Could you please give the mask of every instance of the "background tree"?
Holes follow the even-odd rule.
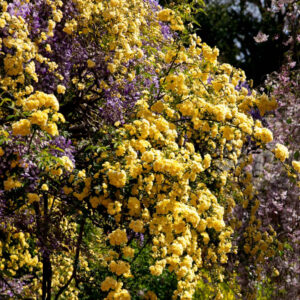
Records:
[[[253,79],[255,86],[263,83],[267,74],[278,70],[284,61],[284,55],[287,50],[291,48],[290,41],[290,37],[293,36],[295,41],[299,27],[299,13],[295,14],[291,17],[291,8],[296,5],[297,1],[290,1],[282,2],[281,7],[277,6],[277,13],[273,10],[274,6],[271,0],[266,1],[252,0],[248,1],[230,0],[225,1],[213,0],[206,0],[204,12],[198,12],[194,17],[198,24],[194,23],[194,31],[209,45],[216,45],[220,51],[220,60],[231,64],[236,67],[244,70],[248,79]],[[254,38],[260,31],[270,37],[263,43],[256,42]],[[292,46],[294,60],[299,61],[299,49],[295,42]],[[160,1],[172,6],[177,4],[177,1],[167,0]]]

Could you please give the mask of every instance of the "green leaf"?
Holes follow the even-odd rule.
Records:
[[[1,107],[5,102],[9,102],[13,101],[9,98],[3,98],[0,104]]]
[[[8,120],[12,119],[16,117],[15,115],[10,115],[6,117],[6,120]]]

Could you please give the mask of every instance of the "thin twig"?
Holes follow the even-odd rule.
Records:
[[[36,133],[36,129],[35,128],[30,139],[28,147],[27,153],[28,155],[30,151],[30,147],[32,143],[35,133]]]

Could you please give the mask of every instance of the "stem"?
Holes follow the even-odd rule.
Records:
[[[162,85],[165,83],[166,79],[166,78],[170,72],[172,68],[175,63],[176,59],[177,59],[180,48],[180,45],[178,45],[178,47],[177,52],[170,65],[168,70],[167,71],[164,75],[164,79]],[[157,102],[160,98],[161,93],[161,89],[160,88],[157,96],[156,98]]]
[[[27,152],[28,155],[30,151],[30,147],[32,143],[32,141],[36,132],[36,129],[34,129],[30,139]]]
[[[83,217],[80,227],[78,239],[76,247],[76,251],[72,274],[68,281],[67,280],[66,284],[61,287],[56,295],[54,299],[57,300],[59,297],[69,285],[73,279],[74,278],[76,278],[77,267],[79,262],[80,247],[82,242],[84,226],[87,218]]]
[[[51,300],[51,292],[52,274],[52,270],[51,266],[50,255],[46,249],[43,254],[43,273],[42,292],[42,299],[45,300]]]
[[[43,271],[42,292],[42,299],[45,300],[51,300],[51,296],[52,274],[52,269],[50,257],[51,253],[50,252],[47,248],[47,238],[49,229],[48,210],[48,197],[44,195],[44,216],[42,232],[43,236],[42,241],[42,245],[46,248],[41,251],[43,251],[42,255],[43,263]]]
[[[151,236],[149,236],[147,240],[146,240],[144,244],[140,249],[139,251],[135,256],[131,262],[132,265],[134,262],[141,253],[145,247],[151,239]]]

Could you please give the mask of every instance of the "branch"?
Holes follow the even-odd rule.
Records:
[[[145,247],[151,239],[151,236],[149,236],[147,240],[146,240],[144,244],[140,249],[139,251],[132,260],[131,263],[132,265],[134,262],[141,253]]]

